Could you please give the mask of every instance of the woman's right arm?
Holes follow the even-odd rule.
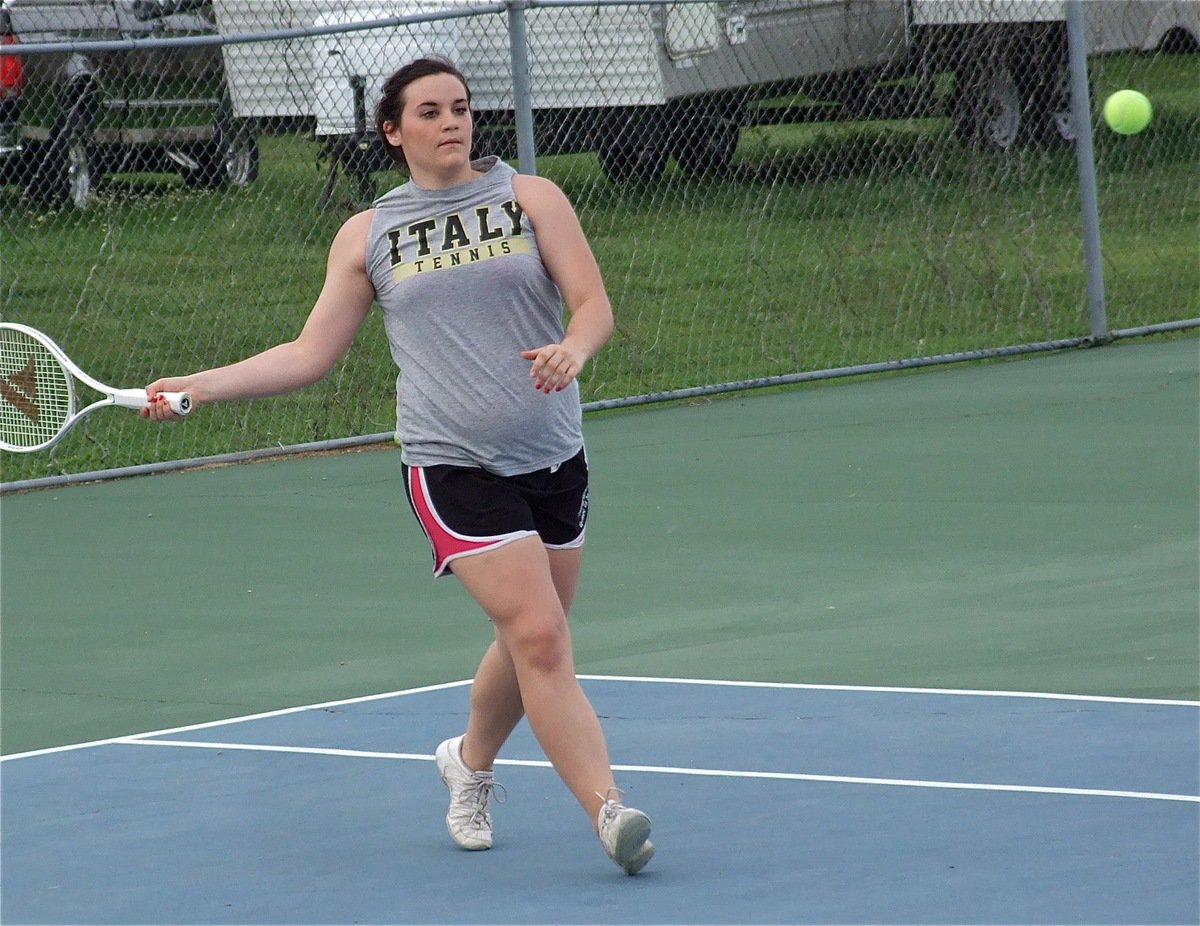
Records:
[[[351,217],[339,230],[330,248],[323,287],[299,336],[239,362],[189,375],[159,379],[146,388],[151,399],[161,392],[187,392],[195,405],[219,401],[259,398],[296,391],[321,379],[348,350],[373,304],[375,294],[366,269],[366,249],[373,209]],[[142,415],[161,420],[176,417],[163,402],[154,402]]]

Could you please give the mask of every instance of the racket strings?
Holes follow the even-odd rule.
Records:
[[[50,351],[37,340],[19,331],[0,329],[0,440],[15,447],[37,447],[53,438],[73,414],[73,397],[68,373]]]

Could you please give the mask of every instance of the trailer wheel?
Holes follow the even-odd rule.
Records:
[[[1156,51],[1167,54],[1194,54],[1200,51],[1200,36],[1193,34],[1183,27],[1178,26],[1169,30],[1160,41]]]
[[[1002,152],[1030,144],[1050,144],[1074,141],[1076,130],[1070,107],[1070,83],[1065,32],[1054,23],[1047,28],[985,34],[968,43],[956,73],[957,85],[954,98],[954,115],[958,137],[973,147]]]
[[[257,131],[255,125],[249,120],[239,120],[234,127],[230,144],[225,153],[225,172],[227,181],[234,186],[249,186],[257,180],[259,164],[259,152]]]
[[[259,153],[256,123],[248,119],[235,119],[225,111],[223,106],[212,140],[197,149],[194,154],[194,160],[198,166],[185,172],[184,181],[189,186],[201,188],[214,189],[227,184],[237,187],[249,186],[257,180],[259,164]]]
[[[1009,151],[1020,143],[1023,126],[1023,108],[1020,88],[1013,70],[1006,64],[1002,63],[990,67],[972,68],[966,73],[959,72],[954,111],[957,134],[964,143],[975,148],[998,151]]]
[[[92,146],[91,136],[98,103],[95,86],[88,80],[71,84],[64,93],[62,107],[51,128],[49,140],[39,148],[40,160],[26,188],[27,195],[50,204],[69,204],[77,208],[86,208],[91,202],[100,171]]]
[[[75,208],[84,209],[91,203],[96,184],[99,178],[99,173],[87,138],[83,135],[76,135],[68,140],[66,155],[66,197]]]
[[[1051,145],[1074,141],[1077,136],[1077,127],[1071,111],[1071,78],[1065,29],[1053,25],[1037,33],[1034,43],[1026,49],[1017,73],[1021,75],[1023,100],[1028,126],[1025,139],[1030,143]]]
[[[1028,108],[1033,141],[1048,144],[1053,144],[1076,141],[1078,130],[1071,108],[1071,79],[1069,69],[1065,62],[1056,75],[1045,75],[1046,83],[1033,91]]]
[[[672,143],[672,154],[681,169],[693,176],[727,171],[731,164],[739,141],[740,123],[738,107],[707,103],[702,105],[679,108],[671,120],[676,126]]]
[[[660,109],[633,108],[609,111],[599,122],[595,144],[602,167],[611,181],[618,183],[646,183],[655,181],[661,177],[669,157],[669,146]]]

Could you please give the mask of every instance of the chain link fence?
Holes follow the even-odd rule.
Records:
[[[404,178],[380,153],[371,113],[382,79],[413,56],[433,52],[453,58],[472,83],[478,154],[496,153],[556,181],[573,200],[605,275],[616,316],[616,335],[585,373],[583,395],[594,409],[656,397],[1096,341],[1084,246],[1078,139],[1093,141],[1106,316],[1100,338],[1193,326],[1199,313],[1200,3],[1083,2],[1091,119],[1082,127],[1072,106],[1065,4],[1022,0],[767,0],[739,2],[477,4],[391,0],[2,0],[0,75],[0,314],[45,330],[94,377],[123,387],[233,361],[297,334],[322,283],[327,246],[342,221]],[[160,427],[119,411],[93,415],[49,453],[2,459],[6,482],[389,433],[394,424],[395,374],[378,316],[371,318],[348,356],[323,383],[291,397],[207,408],[182,425]],[[1156,112],[1147,130],[1127,137],[1107,130],[1098,115],[1108,93],[1127,86],[1147,94]]]

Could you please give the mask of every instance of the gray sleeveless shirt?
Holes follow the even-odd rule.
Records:
[[[492,156],[472,163],[484,175],[450,189],[424,189],[409,181],[377,200],[368,242],[367,267],[381,310],[393,357],[400,370],[397,385],[397,430],[404,462],[414,466],[445,464],[480,467],[501,475],[516,475],[555,465],[573,457],[583,445],[578,385],[550,395],[535,390],[529,362],[519,352],[561,341],[564,334],[561,295],[542,264],[533,225],[518,205],[512,186],[513,168]]]

